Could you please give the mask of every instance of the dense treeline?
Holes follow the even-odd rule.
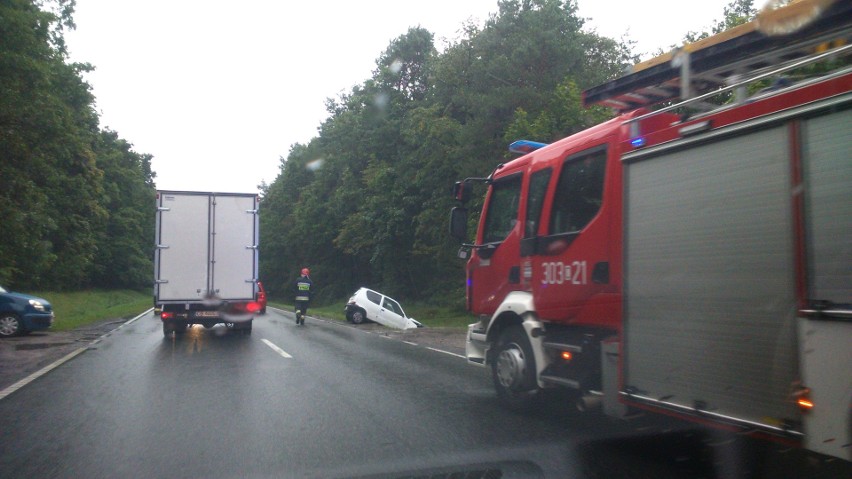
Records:
[[[93,67],[87,64],[69,63],[62,35],[64,29],[73,27],[73,0],[51,1],[54,11],[43,10],[42,2],[34,0],[1,0],[0,5],[0,234],[0,284],[17,289],[79,289],[92,286],[110,288],[140,288],[150,286],[152,274],[151,249],[154,213],[154,186],[149,155],[136,153],[116,132],[100,129],[91,88],[80,76]]]
[[[467,25],[461,38],[439,53],[430,32],[414,27],[394,41],[379,56],[373,76],[327,104],[329,116],[309,144],[296,144],[281,162],[279,176],[271,185],[263,185],[261,274],[272,294],[287,297],[290,283],[302,266],[310,266],[322,300],[338,301],[364,284],[406,299],[423,299],[457,305],[463,296],[463,265],[455,256],[457,245],[446,235],[451,185],[458,178],[487,175],[497,164],[510,158],[504,147],[519,138],[549,142],[599,122],[610,114],[603,110],[580,108],[580,90],[616,76],[635,60],[628,45],[584,31],[575,0],[499,0],[496,12],[482,27]],[[0,0],[0,285],[17,289],[148,288],[151,282],[155,187],[150,155],[138,153],[115,132],[101,129],[91,88],[81,77],[92,66],[69,62],[62,31],[74,27],[72,17],[75,0]],[[737,23],[753,13],[752,0],[733,0],[725,15]]]
[[[634,61],[629,46],[585,31],[574,0],[504,0],[482,28],[468,26],[462,38],[438,54],[431,32],[415,27],[392,42],[378,58],[373,77],[326,105],[330,116],[320,127],[318,136],[306,145],[296,144],[282,161],[278,178],[265,188],[261,219],[261,271],[272,294],[284,291],[302,266],[310,266],[322,300],[339,301],[363,284],[405,299],[422,299],[459,305],[463,296],[463,264],[455,257],[458,245],[447,236],[448,213],[453,204],[448,191],[455,180],[470,176],[483,176],[508,158],[506,144],[520,138],[549,142],[607,119],[610,112],[580,108],[580,91],[616,76]]]

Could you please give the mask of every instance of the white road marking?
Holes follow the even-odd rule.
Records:
[[[140,318],[153,310],[153,307],[133,318],[117,328],[101,336],[85,347],[79,348],[73,351],[65,356],[9,386],[0,392],[0,400],[1,400],[42,376],[53,370],[87,350],[91,347],[99,343],[108,336],[119,329],[134,322]]]
[[[76,350],[36,372],[28,376],[3,390],[0,394],[0,400],[20,389],[36,379],[44,375],[80,354],[86,351],[89,347],[83,347]]]
[[[340,326],[348,326],[355,330],[363,332],[363,333],[375,335],[381,338],[389,340],[395,340],[396,338],[376,332],[372,330],[362,329],[354,326],[350,326],[346,324],[330,320],[326,320],[321,318],[316,319],[332,324]],[[466,356],[435,348],[425,346],[421,346],[430,350],[467,360]],[[289,355],[273,344],[265,339],[263,340],[268,346],[277,351],[285,357],[289,358]],[[414,346],[421,347],[418,343],[402,340],[399,341]]]
[[[438,349],[430,347],[426,347],[426,349],[446,354],[457,357],[463,359],[467,359],[466,357],[458,354]]]
[[[285,358],[292,358],[292,356],[267,339],[262,339],[263,342],[272,349],[280,355]]]

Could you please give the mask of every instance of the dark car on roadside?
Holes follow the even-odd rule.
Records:
[[[52,325],[54,318],[53,306],[46,300],[35,296],[15,292],[11,292],[0,286],[0,337],[8,337],[27,334],[32,331],[47,329]]]

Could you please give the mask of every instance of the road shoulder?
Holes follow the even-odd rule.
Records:
[[[86,347],[91,343],[106,334],[116,329],[128,321],[127,319],[113,318],[95,323],[82,328],[69,331],[37,331],[24,336],[0,339],[0,391],[22,379],[80,348]]]

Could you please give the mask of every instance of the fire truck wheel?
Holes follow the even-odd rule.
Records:
[[[499,398],[503,403],[513,409],[525,409],[531,406],[539,396],[535,376],[536,366],[531,346],[527,337],[521,326],[511,326],[502,332],[498,340],[494,357],[491,362],[493,382]]]

